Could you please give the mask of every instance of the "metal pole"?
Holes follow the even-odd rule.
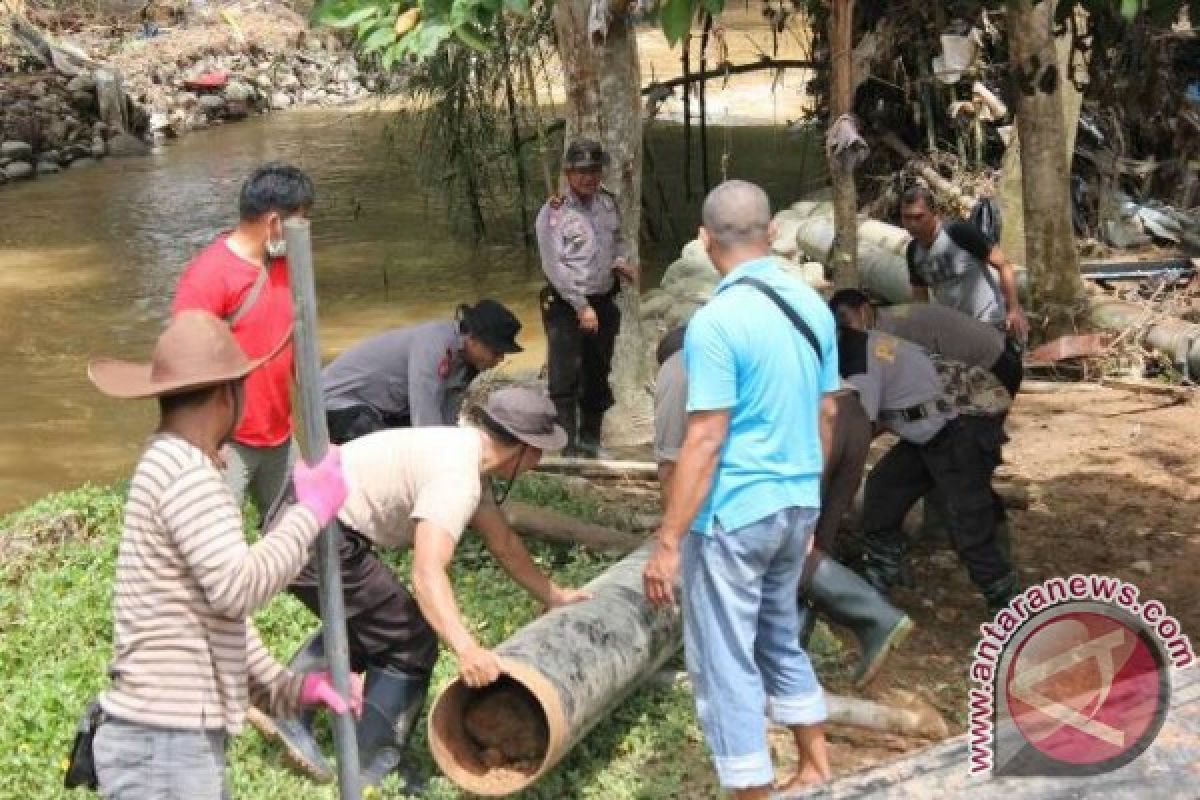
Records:
[[[321,389],[315,284],[309,220],[293,217],[284,223],[291,284],[295,312],[294,341],[295,367],[305,446],[305,461],[310,465],[320,462],[328,450],[329,441]],[[349,663],[344,604],[337,544],[336,523],[330,523],[317,539],[319,600],[321,614],[323,643],[336,690],[344,699],[351,696]],[[336,715],[334,728],[340,800],[360,800],[361,793],[355,724],[352,712]]]

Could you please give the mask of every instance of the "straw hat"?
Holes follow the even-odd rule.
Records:
[[[248,359],[225,322],[207,311],[185,311],[174,316],[156,342],[151,363],[136,363],[111,359],[94,359],[88,365],[88,377],[101,392],[117,398],[142,398],[180,393],[240,379],[276,355],[290,338],[290,331],[268,355],[254,360]]]

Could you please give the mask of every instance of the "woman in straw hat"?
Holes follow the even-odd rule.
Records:
[[[508,575],[549,608],[588,599],[586,591],[558,586],[538,568],[497,507],[499,498],[482,496],[485,477],[510,481],[537,464],[543,452],[561,450],[568,435],[556,422],[556,409],[545,393],[523,388],[505,388],[492,393],[483,407],[472,410],[472,426],[392,429],[368,434],[341,446],[350,493],[338,516],[339,548],[352,670],[365,672],[364,710],[356,731],[364,786],[376,786],[400,765],[423,702],[441,641],[456,655],[460,674],[470,687],[486,686],[499,678],[499,659],[476,640],[460,614],[447,572],[464,529],[470,524]],[[312,733],[313,714],[268,717],[252,714],[250,720],[262,733],[281,739],[291,763],[316,781],[330,781],[334,776]],[[393,573],[377,553],[381,548],[413,549],[412,593]],[[310,563],[289,590],[318,615],[315,566]],[[311,668],[323,662],[322,638],[318,632],[293,658],[291,669]]]
[[[337,448],[313,469],[298,463],[293,474],[298,502],[281,520],[273,535],[249,546],[244,539],[240,509],[221,477],[220,447],[230,438],[241,416],[242,380],[269,357],[249,361],[222,320],[204,311],[177,314],[160,337],[148,365],[97,359],[89,365],[89,378],[104,393],[117,398],[158,398],[161,422],[147,443],[130,482],[114,587],[114,657],[110,670],[112,685],[99,699],[103,717],[93,743],[100,793],[107,798],[215,800],[224,796],[225,742],[240,730],[250,701],[278,714],[303,706],[325,705],[343,714],[348,704],[333,690],[328,672],[293,673],[273,660],[247,618],[292,580],[305,563],[311,543],[341,507],[347,493]]]

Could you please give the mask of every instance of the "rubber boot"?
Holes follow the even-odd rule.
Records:
[[[898,585],[908,585],[912,581],[903,564],[908,545],[901,534],[886,539],[878,538],[863,538],[863,552],[860,573],[865,581],[879,592],[885,594]]]
[[[334,770],[322,753],[313,733],[316,709],[304,709],[296,718],[273,718],[260,714],[248,715],[248,720],[265,738],[277,740],[285,749],[285,760],[298,771],[318,783],[332,783],[335,778]],[[294,655],[288,668],[295,673],[300,674],[326,668],[322,637],[320,631],[305,643]]]
[[[582,411],[578,434],[577,449],[580,456],[591,458],[598,458],[601,454],[602,431],[604,412]]]
[[[381,668],[370,668],[366,675],[362,715],[356,729],[363,788],[376,787],[390,774],[401,766],[407,748],[408,740],[419,716],[428,688],[429,678]],[[406,780],[407,788],[411,794],[411,780]]]
[[[1019,580],[1016,571],[1010,571],[1007,575],[980,589],[987,604],[988,612],[994,614],[1006,608],[1019,591]]]
[[[906,614],[890,604],[887,599],[856,574],[819,550],[814,550],[809,558],[811,568],[807,564],[801,586],[801,592],[815,610],[836,624],[849,629],[857,640],[860,652],[860,662],[852,678],[856,688],[861,688],[874,679],[892,651],[901,645],[914,628],[914,623]]]
[[[555,400],[554,403],[556,410],[557,421],[567,434],[568,439],[563,451],[563,455],[569,457],[578,455],[577,405],[574,400],[564,402]]]

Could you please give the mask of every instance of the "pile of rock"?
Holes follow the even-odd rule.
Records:
[[[105,124],[96,119],[97,108],[94,82],[52,74],[19,77],[28,79],[10,81],[0,86],[0,183],[31,178],[39,174],[56,173],[69,166],[76,167],[84,166],[107,154],[110,132]]]
[[[148,114],[146,126],[150,134],[172,137],[225,121],[241,119],[251,114],[302,106],[335,106],[363,98],[369,92],[353,56],[347,53],[320,49],[296,50],[288,54],[273,54],[256,50],[209,55],[182,67],[174,63],[159,65],[143,78],[137,75],[126,78],[126,90],[134,102]],[[208,88],[202,85],[206,76],[224,76],[223,85]]]
[[[0,75],[0,183],[58,172],[67,167],[81,167],[107,156],[149,153],[149,144],[252,114],[301,106],[334,106],[365,98],[376,78],[362,74],[354,57],[332,34],[310,32],[303,18],[286,7],[268,2],[234,16],[209,16],[147,38],[116,29],[103,39],[94,27],[80,38],[80,50],[104,66],[67,75],[54,71]],[[117,75],[121,89],[112,91]]]

